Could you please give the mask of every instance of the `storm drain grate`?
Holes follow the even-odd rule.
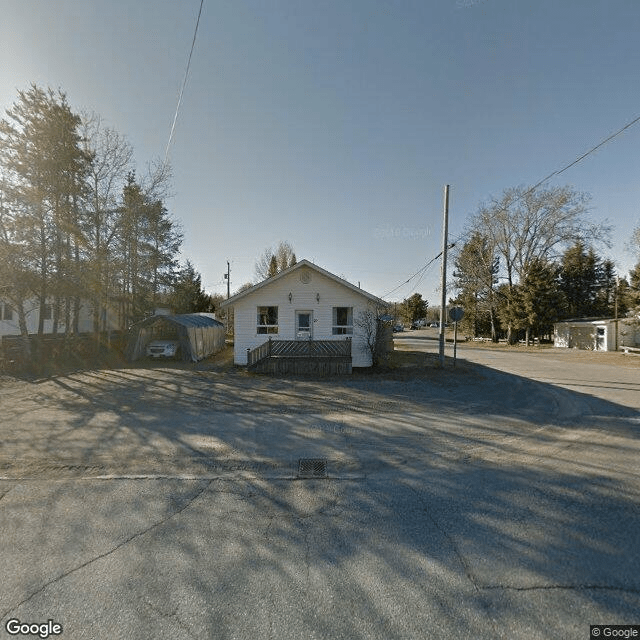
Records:
[[[327,460],[322,458],[300,458],[298,461],[298,477],[326,477],[327,473]]]

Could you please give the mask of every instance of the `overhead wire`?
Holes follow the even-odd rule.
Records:
[[[512,205],[525,197],[553,177],[561,174],[577,164],[616,137],[640,121],[640,115],[629,122],[611,135],[604,139],[586,152],[565,166],[551,173],[521,194],[510,203]],[[382,296],[383,298],[393,293],[408,283],[419,274],[422,273],[422,276],[411,291],[415,290],[422,278],[427,267],[442,255],[442,250],[438,255],[408,279],[387,293]],[[457,242],[463,238],[465,234],[464,233],[455,238],[452,244],[454,247]]]
[[[588,151],[561,169],[553,172],[538,182],[520,197],[523,197],[534,190],[554,176],[559,175],[578,163],[604,145],[635,124],[640,121],[640,116],[638,116],[620,129],[600,142]]]
[[[422,274],[421,278],[416,284],[412,290],[413,291],[417,286],[426,272],[429,266],[435,262],[441,256],[443,252],[441,251],[427,263],[409,278],[393,289],[382,295],[381,298],[383,299],[390,295],[413,280],[418,275]],[[448,248],[452,248],[456,243],[451,243]]]
[[[174,116],[165,152],[164,163],[166,166],[168,159],[169,149],[172,141],[177,121],[182,100],[188,77],[192,57],[195,45],[199,24],[204,2],[204,0],[201,0],[190,50],[184,76],[176,107]]]

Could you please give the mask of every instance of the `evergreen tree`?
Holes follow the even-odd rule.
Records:
[[[552,325],[560,316],[565,303],[564,296],[560,289],[558,280],[559,268],[555,265],[542,259],[534,259],[527,265],[523,280],[518,284],[510,287],[507,283],[498,289],[503,301],[500,308],[500,315],[502,322],[516,330],[524,331],[526,345],[530,342],[532,331],[539,337],[550,332]]]
[[[413,322],[420,319],[425,318],[428,305],[427,301],[423,299],[421,294],[415,293],[401,303],[401,314],[403,318],[409,325]]]
[[[599,260],[592,247],[587,250],[582,241],[577,241],[574,245],[566,250],[562,256],[560,276],[560,287],[565,297],[566,305],[562,316],[566,318],[578,318],[596,315],[596,301],[599,272]]]
[[[81,256],[79,240],[79,206],[85,192],[85,179],[90,157],[82,150],[79,132],[80,118],[71,111],[64,93],[41,89],[33,84],[27,91],[18,91],[18,100],[6,112],[6,117],[0,123],[0,165],[3,177],[3,197],[6,210],[11,212],[5,216],[4,225],[11,242],[19,244],[22,251],[20,272],[29,281],[29,287],[39,301],[40,308],[38,333],[43,334],[45,307],[52,297],[55,301],[53,308],[53,331],[57,331],[62,312],[67,332],[76,324],[79,307]],[[76,322],[71,322],[72,306]],[[24,280],[16,286],[22,287]]]
[[[118,260],[121,316],[125,326],[140,320],[153,313],[160,295],[168,290],[175,276],[176,256],[182,241],[182,236],[168,216],[167,211],[160,201],[150,201],[135,177],[134,173],[130,172],[123,190],[122,203],[119,212]]]
[[[461,328],[475,336],[482,332],[489,331],[493,340],[497,342],[496,319],[496,303],[494,287],[499,266],[499,259],[489,238],[479,233],[473,233],[455,257],[455,285],[460,291],[455,303],[462,305],[465,311],[465,315],[461,323]]]
[[[297,262],[296,256],[291,245],[287,242],[281,241],[275,251],[270,248],[266,249],[255,264],[255,271],[257,282],[262,281],[296,264]]]
[[[279,269],[276,255],[272,255],[269,264],[269,268],[267,273],[267,277],[272,277],[276,275],[278,273]]]
[[[615,312],[617,289],[617,276],[614,263],[611,260],[607,259],[600,263],[598,269],[597,288],[594,308],[596,315],[604,317],[613,317]]]
[[[172,286],[172,290],[168,300],[174,313],[196,313],[203,312],[210,313],[214,311],[213,299],[202,290],[201,276],[195,269],[189,260],[186,264],[179,272]]]
[[[630,272],[628,286],[623,298],[627,310],[630,310],[632,315],[640,316],[640,263],[639,261]]]

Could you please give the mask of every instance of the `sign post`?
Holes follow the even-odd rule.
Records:
[[[457,323],[463,318],[464,314],[464,308],[455,306],[457,307],[452,307],[449,311],[449,317],[454,323],[454,347],[453,366],[457,365],[456,364],[457,340]]]

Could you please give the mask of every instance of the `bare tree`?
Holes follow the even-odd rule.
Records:
[[[289,242],[281,241],[278,245],[275,251],[270,247],[266,249],[255,264],[255,271],[257,282],[262,281],[290,267],[295,265],[297,261],[295,253]]]
[[[512,297],[514,286],[525,278],[529,266],[536,260],[548,261],[556,259],[566,247],[580,240],[587,244],[593,242],[608,245],[611,228],[607,223],[595,224],[589,222],[588,217],[590,195],[576,192],[571,187],[530,188],[522,186],[505,190],[501,197],[481,206],[471,220],[471,231],[487,237],[497,256],[501,257],[501,264],[508,283],[508,298]],[[507,329],[507,338],[510,342],[513,337],[510,324]]]
[[[83,228],[87,258],[86,269],[84,273],[85,287],[92,301],[94,331],[100,331],[101,319],[109,306],[109,300],[115,293],[115,271],[112,255],[119,228],[119,201],[127,174],[131,171],[133,163],[133,149],[123,136],[111,129],[103,127],[99,115],[85,113],[82,117],[82,131],[85,149],[91,155],[91,163],[88,177],[88,190]]]
[[[388,341],[390,338],[390,326],[381,319],[382,314],[387,310],[376,307],[368,307],[359,312],[354,321],[355,326],[359,328],[363,339],[361,346],[362,351],[370,357],[373,367],[379,366],[386,358],[389,352]]]
[[[173,175],[171,165],[164,161],[157,160],[147,163],[146,171],[140,182],[140,185],[145,197],[151,201],[165,201],[174,195],[171,191],[171,187]]]
[[[479,327],[483,324],[482,319],[488,316],[491,335],[493,342],[498,342],[496,330],[496,307],[494,286],[497,282],[496,278],[499,268],[499,258],[495,254],[495,246],[491,240],[477,232],[472,232],[470,236],[462,246],[458,245],[454,253],[455,267],[454,277],[456,278],[454,285],[460,292],[456,301],[465,307],[465,316],[461,324],[476,337]]]
[[[632,233],[629,245],[629,249],[636,255],[640,258],[640,226],[637,226]]]
[[[591,224],[587,218],[590,196],[573,190],[569,186],[532,189],[520,186],[505,191],[501,197],[481,206],[476,215],[471,218],[471,229],[489,238],[501,258],[510,286],[526,273],[526,266],[536,258],[546,260],[558,258],[563,249],[579,240],[585,243],[598,242],[608,245],[611,228],[607,223]]]

